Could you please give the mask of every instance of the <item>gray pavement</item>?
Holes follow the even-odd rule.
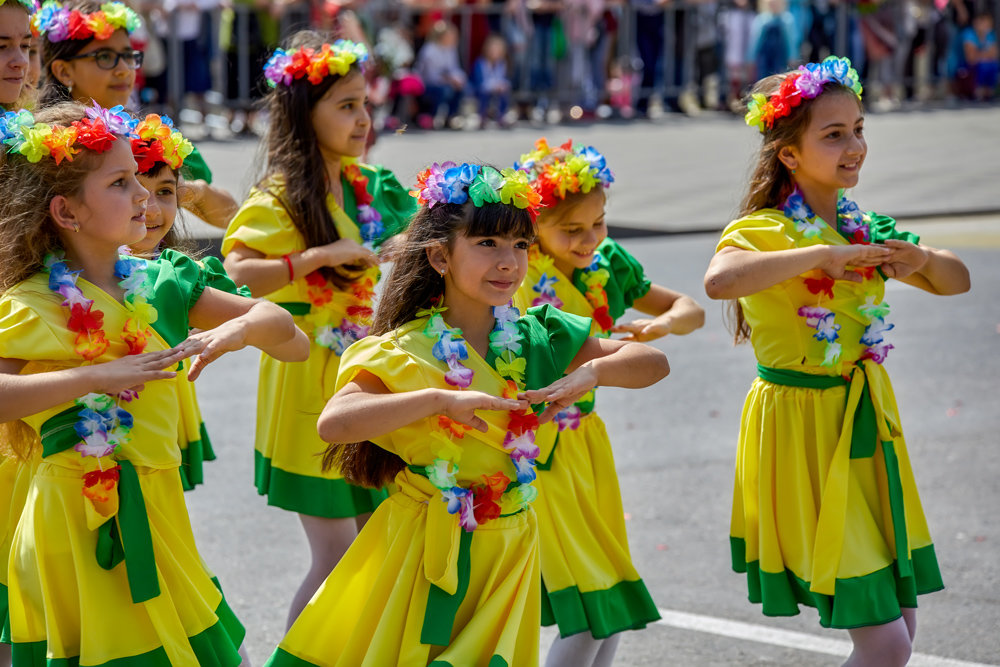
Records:
[[[644,391],[602,390],[601,409],[615,447],[633,557],[661,609],[719,621],[693,629],[665,623],[625,635],[617,665],[728,665],[833,666],[843,660],[821,650],[824,640],[846,640],[846,632],[822,630],[812,609],[792,618],[768,619],[747,602],[744,579],[729,569],[728,537],[733,461],[740,409],[755,368],[749,347],[733,348],[722,322],[722,306],[705,299],[700,281],[715,244],[715,234],[627,239],[624,244],[644,265],[652,280],[694,296],[704,304],[709,317],[702,331],[657,342],[670,358],[672,374],[658,386]],[[998,382],[1000,375],[1000,215],[972,218],[949,216],[906,224],[931,244],[955,249],[971,268],[974,288],[966,295],[941,299],[893,282],[886,293],[897,323],[887,367],[893,377],[911,455],[947,589],[921,599],[915,665],[1000,664],[1000,481]],[[252,489],[252,447],[257,357],[251,350],[220,358],[198,381],[199,399],[220,460],[206,465],[206,484],[187,496],[199,547],[223,583],[232,606],[248,628],[248,649],[259,666],[282,637],[287,606],[307,567],[307,546],[295,516],[267,505]],[[732,190],[740,188],[735,162],[745,165],[746,154],[735,155],[744,126],[715,118],[593,128],[551,128],[547,133],[554,141],[568,135],[593,143],[608,154],[620,178],[609,204],[615,222],[675,231],[720,226],[730,218]],[[1000,191],[985,179],[997,180],[999,110],[872,116],[868,128],[872,152],[856,197],[864,206],[903,216],[1000,207]],[[373,156],[404,175],[424,158],[510,160],[538,131],[516,130],[511,132],[418,134],[383,138]],[[236,184],[247,163],[248,145],[203,143],[204,152],[224,184]],[[641,148],[653,138],[664,146],[675,146],[671,160],[653,158]],[[802,640],[781,644],[770,630],[803,632]],[[749,636],[728,632],[734,621],[750,624]],[[666,226],[656,214],[692,222],[689,226]],[[710,146],[691,139],[695,135],[720,138]]]

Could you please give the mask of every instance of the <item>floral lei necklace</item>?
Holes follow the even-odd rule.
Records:
[[[841,326],[836,320],[835,313],[821,305],[824,297],[833,299],[834,279],[824,274],[821,278],[805,277],[803,281],[809,291],[817,296],[817,304],[813,306],[803,306],[798,309],[798,315],[805,318],[807,326],[816,329],[813,339],[827,342],[822,367],[833,367],[840,359],[842,349],[838,339]],[[875,304],[876,295],[868,293],[864,303],[856,309],[868,324],[860,340],[865,349],[859,360],[870,359],[880,365],[894,345],[885,342],[884,333],[894,328],[894,324],[884,321],[891,307],[885,303]],[[856,203],[846,198],[842,193],[838,201],[838,232],[852,244],[867,244],[871,243],[870,216],[860,210]],[[793,221],[795,228],[806,238],[819,238],[825,225],[822,219],[818,218],[806,202],[800,190],[796,187],[786,200],[783,207],[784,214]],[[867,281],[874,277],[875,266],[856,270]]]
[[[585,297],[593,309],[592,316],[602,333],[607,333],[615,323],[610,316],[608,300],[605,287],[610,278],[609,272],[600,266],[603,258],[599,251],[595,251],[592,262],[587,268],[581,271],[581,278],[586,286]],[[532,306],[549,304],[560,309],[565,304],[556,296],[555,285],[560,281],[555,272],[549,272],[554,266],[553,258],[541,252],[537,245],[533,245],[529,251],[529,262],[535,263],[543,273],[532,289],[540,295],[532,300]]]
[[[339,322],[333,323],[329,308],[325,307],[336,299],[338,290],[330,286],[325,277],[318,270],[306,275],[307,297],[312,307],[309,318],[314,325],[313,338],[317,344],[332,350],[339,356],[354,342],[367,336],[370,329],[373,312],[374,290],[379,274],[378,267],[372,267],[364,272],[360,278],[354,281],[347,292],[340,292],[346,300],[345,315]],[[357,204],[359,225],[364,247],[374,252],[380,244],[384,230],[381,214],[371,205],[375,198],[367,191],[368,179],[355,162],[344,166],[343,174],[352,187]]]
[[[119,477],[119,465],[104,471],[99,458],[115,454],[128,439],[133,425],[133,416],[119,405],[120,401],[130,402],[138,396],[138,391],[126,390],[115,396],[91,392],[75,400],[75,405],[81,408],[74,429],[81,439],[73,448],[83,457],[97,457],[100,469],[84,473],[83,495],[97,502],[106,502]],[[75,351],[90,362],[101,356],[110,346],[103,328],[103,312],[93,308],[94,301],[86,298],[76,283],[80,272],[68,270],[61,250],[47,255],[43,263],[49,274],[49,288],[65,298],[61,305],[69,309],[67,328],[77,334],[74,343]],[[152,293],[152,281],[146,272],[147,264],[145,260],[123,257],[116,262],[114,272],[124,292],[124,305],[131,315],[126,321],[121,333],[121,340],[127,344],[129,356],[143,351],[152,332],[148,325],[157,320],[157,310],[148,300]]]
[[[504,445],[515,468],[516,485],[502,472],[482,476],[483,482],[466,488],[457,485],[456,478],[461,449],[438,450],[434,463],[424,468],[430,482],[441,492],[449,513],[459,515],[460,526],[467,532],[475,530],[479,524],[523,509],[537,497],[537,490],[530,484],[535,478],[535,460],[541,452],[535,442],[535,432],[538,427],[537,417],[530,409],[525,411],[510,411]],[[524,388],[526,361],[522,355],[523,340],[516,323],[521,313],[511,305],[494,307],[495,326],[489,337],[489,348],[497,356],[493,366],[508,383],[503,395],[511,399]],[[423,334],[436,341],[432,351],[435,358],[448,366],[444,381],[460,390],[469,388],[475,373],[461,362],[469,357],[467,344],[459,328],[449,328],[440,314],[447,308],[433,306],[417,312],[418,317],[429,316]],[[435,427],[449,439],[463,437],[470,428],[440,414]]]

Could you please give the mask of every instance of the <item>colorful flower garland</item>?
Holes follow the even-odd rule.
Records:
[[[264,74],[270,87],[274,88],[280,84],[288,87],[296,80],[305,77],[313,85],[318,85],[326,76],[334,74],[342,76],[347,74],[352,64],[367,62],[368,52],[365,45],[340,38],[332,44],[324,43],[319,51],[309,47],[302,47],[292,52],[277,48],[265,65]]]
[[[424,468],[428,479],[440,491],[450,514],[459,514],[459,524],[467,532],[474,531],[482,523],[523,509],[537,497],[537,489],[530,485],[536,477],[535,460],[541,452],[535,442],[535,432],[538,427],[537,417],[530,409],[525,411],[511,411],[503,444],[510,456],[515,472],[516,485],[502,472],[482,476],[482,483],[466,488],[456,485],[461,449],[437,450],[434,463]],[[504,397],[513,398],[524,389],[526,361],[522,355],[524,339],[516,325],[521,313],[511,305],[494,307],[495,326],[489,337],[489,347],[496,356],[494,367],[507,382]],[[417,313],[418,317],[429,317],[423,333],[435,341],[432,351],[436,359],[448,365],[444,381],[460,390],[469,388],[475,373],[461,363],[469,357],[467,345],[460,329],[448,327],[441,314],[446,308],[434,306]],[[439,416],[435,427],[449,439],[463,437],[470,428],[445,416]]]
[[[840,360],[842,349],[839,341],[841,325],[837,323],[835,313],[821,305],[823,298],[833,299],[835,280],[824,274],[820,278],[808,277],[803,278],[806,288],[819,299],[816,306],[801,306],[797,312],[799,316],[804,317],[807,325],[817,331],[812,337],[827,343],[821,366],[832,367]],[[876,363],[882,364],[893,345],[885,341],[884,333],[894,328],[894,324],[886,323],[885,319],[889,312],[889,304],[875,304],[875,295],[868,295],[864,304],[858,307],[858,312],[868,324],[859,341],[866,347],[859,359],[870,359]],[[852,244],[870,244],[870,216],[860,210],[856,203],[846,198],[842,193],[838,203],[838,231]],[[824,221],[816,216],[805,200],[800,190],[796,188],[787,198],[783,208],[784,214],[793,221],[795,228],[806,238],[819,238],[825,225]],[[866,280],[872,280],[876,269],[871,268],[855,270]]]
[[[181,167],[186,157],[193,152],[193,144],[174,128],[173,122],[169,117],[150,114],[136,125],[131,141],[132,151],[140,174],[146,174],[155,171],[159,165],[165,164],[175,171]]]
[[[418,174],[418,182],[411,195],[417,197],[419,203],[430,208],[438,204],[463,204],[470,200],[477,208],[489,203],[503,203],[527,210],[533,222],[536,218],[541,201],[541,195],[532,185],[524,172],[508,168],[499,171],[493,167],[464,163],[460,165],[450,161],[442,164],[435,163]]]
[[[45,0],[38,12],[38,28],[40,33],[45,35],[49,42],[55,43],[70,39],[79,40],[94,38],[98,40],[105,40],[110,38],[117,29],[124,29],[130,34],[143,25],[141,19],[135,11],[121,2],[111,2],[103,3],[98,11],[91,13],[83,13],[76,9],[70,10],[53,0]]]
[[[98,459],[115,454],[128,439],[134,423],[132,414],[120,407],[119,401],[129,402],[138,396],[138,392],[126,390],[114,397],[105,394],[89,393],[74,402],[81,409],[74,428],[81,440],[73,448],[83,457],[91,456]],[[70,310],[66,328],[75,333],[74,350],[87,361],[94,361],[108,350],[109,342],[103,329],[103,312],[93,308],[94,302],[86,297],[76,284],[80,272],[68,270],[62,251],[46,255],[44,265],[49,275],[49,288],[64,298],[62,305]],[[146,260],[124,257],[116,262],[114,272],[124,292],[123,306],[131,313],[121,331],[121,340],[127,344],[129,356],[143,352],[152,333],[149,325],[157,320],[157,310],[148,300],[153,290],[152,278],[146,273]],[[97,470],[84,473],[83,495],[97,502],[105,502],[118,480],[118,465],[109,470]]]
[[[757,127],[761,133],[772,128],[776,120],[788,116],[793,108],[799,105],[801,101],[815,98],[821,94],[826,84],[835,83],[853,91],[860,100],[862,88],[858,74],[853,68],[849,59],[830,56],[820,63],[809,63],[788,74],[783,80],[778,90],[771,94],[769,98],[761,93],[755,93],[750,100],[745,118],[747,124],[752,127]]]
[[[121,105],[107,110],[94,103],[93,107],[86,109],[87,117],[79,121],[75,121],[68,127],[35,122],[33,115],[28,111],[7,112],[0,117],[0,141],[10,147],[7,152],[22,154],[29,162],[36,163],[45,157],[52,157],[58,166],[64,160],[72,161],[83,147],[99,154],[107,151],[119,135],[130,135],[136,121],[123,111]]]
[[[543,136],[537,140],[533,152],[523,154],[515,164],[515,169],[526,172],[533,186],[539,191],[543,208],[554,206],[568,194],[578,192],[587,193],[600,184],[606,189],[615,180],[608,166],[605,157],[592,146],[574,145],[571,139],[553,150]]]

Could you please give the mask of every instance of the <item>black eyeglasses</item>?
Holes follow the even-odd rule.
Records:
[[[111,70],[115,69],[120,61],[124,61],[126,66],[130,69],[137,70],[142,66],[144,52],[136,50],[117,52],[110,49],[100,49],[95,51],[64,58],[64,60],[73,60],[85,58],[93,58],[99,68],[105,70]]]

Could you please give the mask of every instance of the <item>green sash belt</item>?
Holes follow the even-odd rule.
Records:
[[[117,460],[120,467],[117,489],[119,496],[119,508],[116,521],[114,516],[98,528],[96,556],[99,565],[106,570],[112,569],[127,558],[126,571],[133,602],[138,603],[157,597],[160,591],[147,512],[137,472],[129,460]],[[81,440],[73,427],[77,420],[81,407],[75,406],[49,418],[39,429],[45,457],[71,448]]]
[[[859,400],[854,408],[854,418],[851,436],[850,459],[873,457],[879,439],[876,410],[870,391],[864,362],[859,362],[847,376],[825,376],[784,369],[775,369],[757,365],[758,374],[761,379],[777,385],[818,389],[850,385],[856,372],[861,372],[863,384]],[[892,440],[881,441],[885,467],[896,554],[896,562],[900,577],[913,576],[913,567],[909,555],[902,487],[898,461]],[[850,410],[852,406],[848,404],[845,411]],[[850,391],[847,398],[850,402]]]
[[[311,304],[307,302],[276,302],[276,304],[284,309],[294,316],[303,316],[308,315],[311,311]]]

